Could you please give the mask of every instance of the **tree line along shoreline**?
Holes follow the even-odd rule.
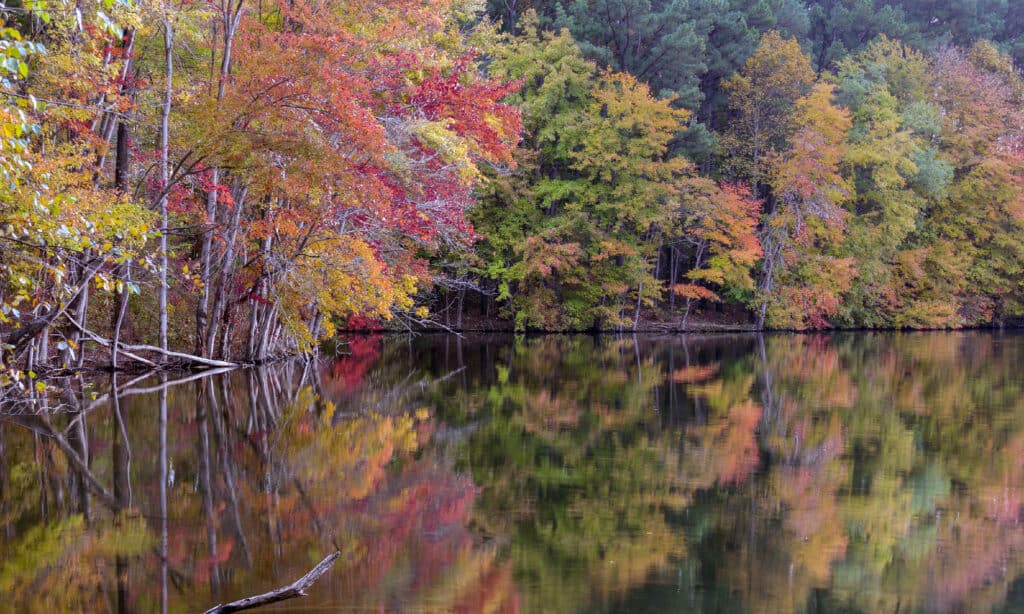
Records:
[[[97,0],[73,4],[57,0],[4,6],[0,31],[0,380],[6,395],[46,388],[36,374],[85,368],[227,367],[307,354],[342,331],[504,328],[514,331],[893,330],[1015,326],[1024,312],[1024,22],[1017,7],[994,0],[974,6],[919,0],[537,0],[533,1],[395,0],[304,2]]]

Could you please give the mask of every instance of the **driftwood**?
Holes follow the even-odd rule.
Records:
[[[151,367],[158,368],[159,364],[134,354],[128,352],[123,349],[123,344],[118,341],[114,342],[103,338],[96,334],[84,328],[76,321],[72,318],[68,317],[68,319],[80,332],[88,337],[93,341],[104,347],[110,348],[113,344],[117,346],[116,353],[122,354],[126,357]]]
[[[187,362],[195,363],[212,367],[229,368],[237,368],[240,363],[205,358],[190,354],[166,350],[155,346],[145,345],[137,345],[119,344],[119,348],[124,348],[134,352],[145,351],[157,353],[169,358],[177,358]]]
[[[227,603],[218,605],[208,610],[203,614],[225,614],[263,606],[297,597],[305,596],[308,589],[335,564],[341,553],[337,551],[325,558],[306,574],[291,584],[266,593],[241,599]]]
[[[194,363],[208,367],[225,368],[233,368],[241,366],[237,363],[206,358],[200,356],[167,350],[152,345],[127,344],[118,342],[116,351],[124,356],[153,367],[158,367],[156,363],[138,356],[129,352],[150,352],[159,354],[167,358],[176,358],[188,363]],[[67,316],[72,325],[95,342],[104,347],[110,348],[114,343],[110,340],[106,339],[88,330],[72,318]]]

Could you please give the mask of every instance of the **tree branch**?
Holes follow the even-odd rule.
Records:
[[[135,355],[130,352],[151,352],[159,354],[167,358],[176,358],[188,362],[218,368],[226,368],[239,367],[238,363],[209,359],[190,354],[166,350],[156,346],[119,343],[117,349],[118,353],[149,366],[158,367],[156,363]],[[95,342],[104,347],[111,347],[112,342],[99,336],[84,328],[71,317],[65,314],[68,320],[77,328]]]
[[[308,589],[335,564],[341,553],[336,551],[325,558],[306,574],[291,584],[266,593],[241,599],[227,603],[218,605],[208,610],[203,614],[225,614],[258,607],[297,597],[305,596]]]

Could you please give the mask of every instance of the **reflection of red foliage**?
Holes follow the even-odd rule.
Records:
[[[215,553],[207,556],[203,560],[203,564],[196,565],[193,571],[193,580],[198,584],[202,584],[209,581],[212,569],[216,566],[224,564],[229,560],[234,549],[234,539],[228,536],[218,543],[216,549]]]
[[[720,467],[720,471],[718,479],[720,484],[741,484],[760,464],[759,448],[757,443],[756,430],[762,416],[762,405],[752,402],[745,402],[730,409],[728,420],[730,425],[729,432],[724,442],[723,450],[728,453]]]
[[[929,595],[928,609],[934,611],[961,611],[973,601],[972,593],[1005,581],[1008,563],[1015,556],[1024,549],[1024,534],[1016,523],[1005,522],[974,516],[966,509],[962,509],[950,519],[939,525],[939,545],[926,562],[927,573],[923,574],[925,587],[924,593]]]
[[[361,384],[366,374],[379,357],[382,344],[382,337],[376,334],[371,335],[354,335],[346,337],[350,353],[336,361],[331,368],[331,379],[339,384],[340,391],[350,391]]]
[[[760,466],[760,455],[756,431],[762,416],[763,407],[751,400],[738,404],[729,409],[728,415],[702,426],[691,428],[689,434],[696,446],[693,458],[699,460],[694,478],[699,487],[709,487],[714,484],[723,485],[740,485]]]
[[[469,477],[454,475],[431,462],[420,461],[379,488],[375,494],[360,503],[365,519],[373,518],[376,531],[364,533],[367,548],[360,574],[368,585],[374,585],[393,568],[398,557],[414,552],[411,563],[415,569],[411,576],[413,586],[426,590],[454,563],[458,556],[467,554],[473,546],[473,538],[467,527],[476,491]],[[396,505],[395,491],[401,492],[396,499],[402,503]]]

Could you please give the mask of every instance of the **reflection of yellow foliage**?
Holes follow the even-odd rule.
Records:
[[[108,606],[105,596],[96,589],[109,579],[106,562],[117,556],[133,557],[145,553],[152,545],[152,538],[147,533],[145,522],[139,517],[122,517],[116,524],[94,521],[88,528],[82,516],[76,515],[54,523],[37,525],[24,532],[17,545],[5,549],[12,554],[0,564],[0,591],[8,606],[14,606],[14,611],[46,613],[73,611],[105,611]]]
[[[603,597],[621,596],[634,587],[642,584],[652,570],[662,567],[670,560],[683,558],[686,554],[685,544],[680,535],[665,523],[663,517],[657,516],[649,520],[634,539],[617,541],[605,554],[604,558],[596,564],[592,583]]]
[[[781,377],[800,382],[801,403],[811,408],[824,407],[851,407],[856,403],[857,393],[849,372],[841,362],[841,358],[834,346],[825,343],[823,338],[815,337],[787,337],[771,339],[772,358],[777,356],[778,360],[772,360],[773,370]]]
[[[839,485],[844,484],[848,477],[848,470],[845,465],[833,460],[820,467],[777,467],[769,478],[772,490],[779,504],[786,509],[785,524],[787,531],[791,532],[789,555],[798,572],[807,576],[807,582],[814,587],[826,587],[831,577],[831,563],[844,555],[847,544],[846,526],[837,520],[840,511],[836,499],[836,491]]]
[[[374,412],[335,421],[335,405],[325,401],[319,416],[309,415],[320,400],[308,387],[300,390],[291,410],[295,414],[284,432],[286,456],[292,460],[293,469],[303,482],[316,491],[318,501],[358,500],[366,497],[384,476],[385,468],[397,452],[412,452],[418,446],[413,417],[407,416],[386,416]]]
[[[670,381],[674,383],[680,383],[685,384],[703,382],[707,380],[716,374],[719,368],[718,363],[708,365],[688,366],[673,371],[670,376]]]
[[[499,560],[496,548],[480,548],[461,555],[443,577],[423,598],[427,605],[424,610],[435,612],[471,612],[488,613],[516,611],[517,594],[510,562]]]
[[[695,398],[700,398],[708,402],[716,413],[723,413],[735,406],[749,399],[750,391],[754,381],[754,374],[750,373],[726,378],[717,378],[698,385],[689,385],[686,393]]]

